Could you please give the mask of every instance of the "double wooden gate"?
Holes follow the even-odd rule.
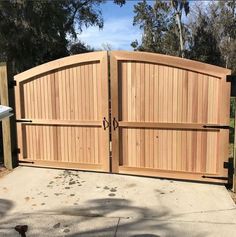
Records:
[[[230,70],[214,66],[175,57],[146,53],[111,51],[108,63],[108,52],[100,52],[76,55],[57,60],[34,68],[15,76],[16,84],[16,108],[19,154],[19,161],[25,164],[40,166],[62,167],[120,173],[217,182],[227,182],[219,177],[227,177],[227,172],[222,165],[228,160],[228,154],[230,83],[226,82],[226,75],[230,74]],[[110,80],[108,69],[110,68]]]

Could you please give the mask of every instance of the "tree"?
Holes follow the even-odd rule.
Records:
[[[214,30],[217,34],[218,41],[222,56],[224,59],[224,66],[227,68],[231,68],[235,73],[236,71],[236,18],[236,0],[232,0],[232,1],[219,2],[216,6],[217,10],[217,15],[214,22],[215,24]],[[212,6],[214,7],[213,3]]]
[[[112,49],[112,45],[109,43],[102,43],[101,48],[102,46],[102,50],[109,51],[113,50]]]
[[[183,10],[187,16],[189,12],[189,1],[185,0],[171,0],[171,4],[174,10],[174,14],[176,18],[177,26],[178,24],[179,36],[180,45],[181,55],[183,59],[185,55],[184,42],[183,30],[182,15]]]
[[[92,52],[95,50],[88,45],[85,45],[87,44],[81,41],[77,41],[74,43],[70,43],[69,46],[69,55],[79,54],[82,53]]]
[[[152,6],[148,4],[146,0],[144,0],[134,6],[134,10],[135,16],[133,22],[134,25],[138,25],[143,32],[142,41],[140,45],[137,40],[133,41],[131,45],[135,50],[156,52],[166,54],[174,55],[178,55],[184,56],[184,51],[185,39],[188,35],[188,31],[181,21],[182,12],[185,11],[188,15],[189,9],[188,1],[175,1],[167,2],[169,1],[156,0]]]
[[[168,30],[168,27],[171,20],[169,15],[170,9],[170,5],[166,2],[156,1],[153,6],[149,5],[146,0],[144,0],[134,6],[134,13],[136,14],[133,21],[133,25],[139,25],[139,27],[143,32],[142,41],[140,45],[139,45],[137,40],[136,40],[130,44],[135,50],[165,53],[162,49],[163,39]]]
[[[212,2],[203,8],[202,6],[192,6],[193,11],[195,14],[192,19],[188,27],[190,28],[191,32],[191,39],[189,42],[190,48],[188,57],[205,62],[213,64],[232,69],[234,74],[236,71],[236,1],[235,0],[231,1],[224,1]]]
[[[33,1],[29,0],[9,0],[5,1],[0,1],[0,59],[7,61],[11,68],[13,74],[18,73],[39,64],[68,55],[70,53],[69,49],[70,41],[76,41],[77,33],[81,33],[83,27],[95,26],[102,28],[104,23],[98,6],[106,1],[104,0],[62,0],[58,1],[50,0],[37,0]],[[123,0],[115,0],[114,2],[121,6],[126,2]],[[78,49],[79,43],[78,41],[77,48]],[[88,50],[82,47],[81,49]]]
[[[208,24],[212,22],[209,18],[208,14],[201,11],[201,9],[198,9],[198,16],[190,26],[192,33],[191,39],[189,42],[189,50],[188,57],[195,60],[205,62],[207,63],[221,66],[222,64],[221,54],[219,46],[215,35],[212,29],[212,24]]]

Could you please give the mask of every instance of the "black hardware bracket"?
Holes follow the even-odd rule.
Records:
[[[208,178],[215,179],[226,180],[228,181],[226,185],[227,188],[230,189],[232,188],[233,182],[234,169],[233,158],[229,158],[228,161],[229,162],[224,162],[223,167],[226,169],[228,169],[228,173],[227,177],[221,177],[213,176],[203,175],[202,178]]]
[[[32,120],[29,120],[19,119],[15,121],[17,122],[21,122],[32,123]]]
[[[215,129],[213,128],[220,129],[230,129],[230,126],[226,126],[222,125],[223,126],[219,125],[220,126],[214,125],[204,125],[203,128],[211,128]]]
[[[231,82],[236,81],[236,75],[227,75],[226,78],[227,83],[228,82],[230,82],[233,83]]]
[[[223,177],[215,176],[203,175],[202,178],[207,178],[214,179],[227,180],[228,180],[228,177]]]
[[[226,80],[226,81],[231,83],[231,95],[232,97],[236,97],[236,75],[227,75]]]
[[[34,162],[32,161],[26,161],[20,160],[19,163],[25,163],[34,164]]]
[[[14,88],[15,85],[16,87],[16,81],[14,80],[12,80],[8,82],[8,88],[10,89]]]
[[[234,158],[230,158],[229,157],[228,162],[224,162],[224,168],[227,169],[228,169],[228,181],[227,188],[232,188],[233,184],[233,178],[235,170],[234,169]]]
[[[21,151],[20,148],[16,148],[15,150],[14,148],[13,154],[20,154]]]

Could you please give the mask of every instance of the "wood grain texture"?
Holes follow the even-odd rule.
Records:
[[[61,59],[33,68],[14,77],[17,82],[16,91],[17,114],[16,118],[18,121],[18,144],[22,151],[19,155],[19,159],[24,161],[33,160],[48,162],[52,164],[58,163],[69,164],[74,164],[75,168],[82,168],[81,164],[87,165],[88,169],[94,165],[101,167],[101,171],[109,171],[109,129],[103,130],[102,123],[104,117],[108,118],[108,93],[107,52],[100,52],[90,54],[82,54]]]
[[[4,165],[6,168],[11,170],[13,168],[12,153],[11,135],[10,118],[4,118],[2,121],[2,127],[3,151],[4,161]],[[0,63],[0,101],[1,105],[9,106],[8,89],[8,88],[7,67],[5,63]]]
[[[117,118],[120,127],[113,132],[114,136],[113,153],[114,172],[127,172],[147,175],[150,168],[150,175],[158,176],[159,170],[173,173],[178,172],[210,174],[216,176],[227,176],[226,171],[223,167],[223,163],[227,160],[228,130],[217,128],[206,128],[205,125],[220,126],[229,126],[229,110],[230,86],[225,79],[226,75],[230,74],[230,70],[179,58],[155,54],[143,53],[135,53],[112,51],[111,56],[111,77],[112,97],[112,106],[113,116]],[[201,179],[199,175],[189,175],[189,179]],[[188,175],[183,176],[179,177],[188,179]]]

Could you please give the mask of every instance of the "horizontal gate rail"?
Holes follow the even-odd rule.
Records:
[[[210,182],[219,183],[226,183],[227,181],[227,177],[220,177],[220,178],[216,175],[214,174],[191,172],[178,171],[164,170],[159,169],[143,168],[139,168],[122,166],[119,169],[119,173],[124,174],[131,174],[135,175],[140,174],[144,176],[156,176],[160,178],[166,178],[180,180],[184,179],[185,180],[192,180]]]

